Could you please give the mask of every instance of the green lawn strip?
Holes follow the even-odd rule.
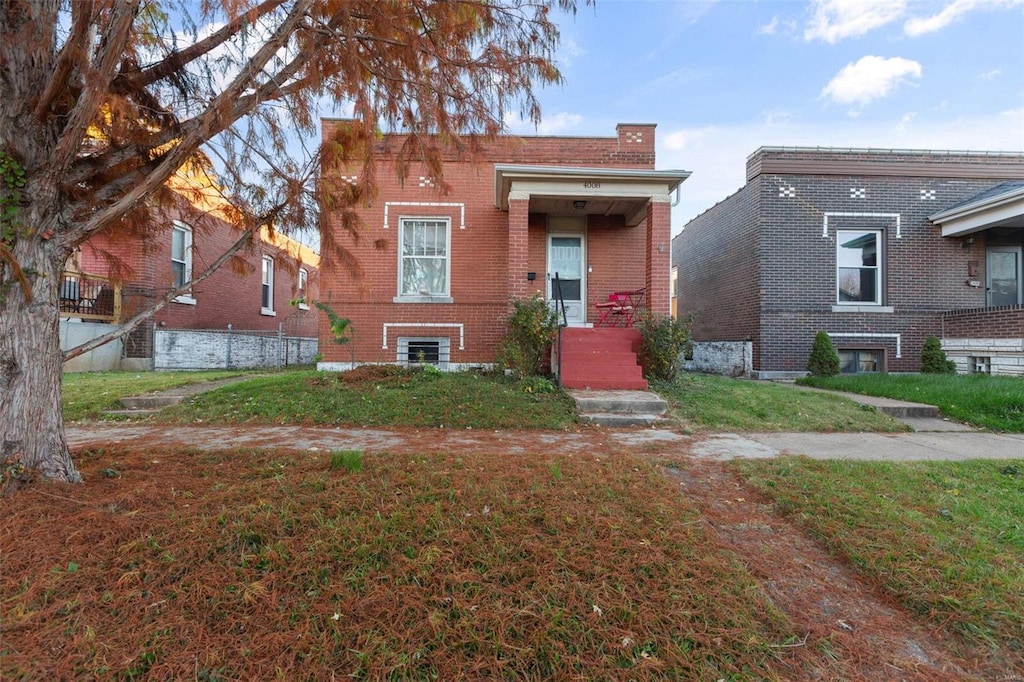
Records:
[[[998,431],[1024,433],[1024,380],[1017,377],[978,375],[944,375],[924,374],[910,375],[862,374],[849,376],[827,377],[808,377],[798,381],[804,384],[818,387],[892,398],[937,406],[946,417],[978,427]]]
[[[498,376],[464,373],[414,372],[381,377],[377,380],[347,383],[336,373],[312,372],[290,372],[258,378],[197,396],[161,413],[159,419],[173,422],[294,424],[323,425],[394,426],[465,428],[516,428],[563,429],[576,422],[573,402],[562,391],[530,392],[534,384]]]
[[[337,467],[332,452],[238,451],[211,453],[173,449],[89,451],[78,458],[87,485],[62,488],[57,498],[25,489],[16,500],[0,500],[5,520],[0,540],[32,537],[29,547],[8,557],[0,581],[4,596],[4,638],[0,674],[5,679],[129,678],[318,679],[331,676],[365,679],[792,679],[813,647],[788,648],[799,636],[751,577],[715,543],[695,512],[651,462],[623,455],[609,460],[588,455],[363,455],[359,468]],[[39,523],[52,517],[70,532],[38,534]]]
[[[698,430],[831,432],[838,431],[871,431],[894,432],[908,430],[905,425],[889,417],[837,396],[799,391],[787,386],[711,375],[686,373],[680,375],[672,382],[652,382],[651,388],[669,401],[673,415]]]
[[[216,370],[212,371],[178,372],[155,372],[151,371],[133,372],[124,371],[65,373],[63,377],[62,403],[65,421],[74,421],[96,418],[107,410],[120,408],[119,401],[122,397],[141,395],[194,383],[238,376],[244,373],[239,371]]]
[[[963,636],[976,647],[1002,646],[1024,666],[1024,509],[1024,460],[892,463],[810,460],[803,457],[732,463],[758,489],[775,500],[778,508],[821,538],[837,554],[844,557],[912,611]]]

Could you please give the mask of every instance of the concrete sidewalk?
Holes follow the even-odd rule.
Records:
[[[355,449],[370,452],[493,452],[513,455],[531,452],[548,452],[553,454],[600,453],[612,456],[623,451],[649,455],[690,456],[720,460],[742,458],[768,458],[786,454],[797,454],[819,459],[882,460],[896,461],[1024,458],[1024,434],[962,433],[768,433],[687,435],[661,428],[583,428],[577,431],[492,431],[464,429],[317,428],[293,426],[234,426],[117,424],[111,422],[68,426],[66,435],[73,449],[113,443],[130,446],[175,446],[214,449],[276,447],[303,450]]]

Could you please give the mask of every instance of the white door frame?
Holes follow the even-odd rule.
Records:
[[[991,254],[996,253],[1011,253],[1015,254],[1017,275],[1017,298],[1016,303],[1024,302],[1024,272],[1022,272],[1022,247],[1018,246],[988,246],[986,250],[986,307],[992,307],[991,296],[992,277],[991,258]]]
[[[555,273],[551,265],[552,247],[552,238],[578,238],[580,242],[580,301],[566,301],[566,315],[568,326],[585,326],[587,317],[587,246],[586,233],[582,231],[578,232],[555,231],[548,233],[546,240],[546,267],[547,271],[546,284],[546,298],[549,302],[553,302],[552,280]]]

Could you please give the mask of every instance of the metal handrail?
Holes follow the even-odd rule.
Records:
[[[560,310],[561,312],[562,322],[560,326],[567,327],[567,317],[564,299],[562,295],[560,279],[558,272],[555,272],[552,284],[552,293],[556,302],[556,312]]]

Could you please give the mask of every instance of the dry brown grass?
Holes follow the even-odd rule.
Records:
[[[113,450],[85,452],[77,458],[88,484],[77,487],[35,484],[0,502],[3,611],[0,675],[3,679],[329,679],[333,676],[373,679],[793,679],[814,651],[782,645],[799,637],[754,580],[721,549],[694,511],[653,465],[629,456],[364,455],[358,473],[330,468],[330,453]]]

